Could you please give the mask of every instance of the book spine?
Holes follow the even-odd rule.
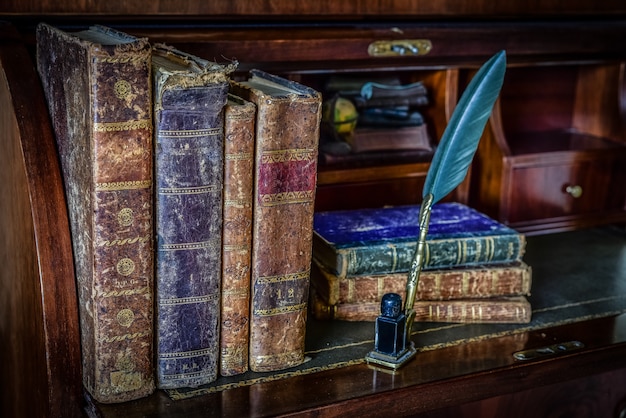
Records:
[[[529,302],[525,297],[519,296],[520,297],[508,298],[479,299],[473,300],[468,299],[462,300],[440,301],[416,301],[413,308],[416,312],[415,321],[438,322],[475,323],[528,323],[531,319],[531,308]]]
[[[215,381],[218,371],[222,225],[224,140],[223,113],[228,85],[226,81],[191,87],[175,82],[156,91],[155,105],[156,149],[156,222],[157,244],[156,260],[157,280],[157,375],[159,388],[193,387]]]
[[[320,119],[321,96],[307,88],[308,94],[290,94],[272,97],[250,88],[244,88],[236,93],[257,105],[255,165],[255,181],[251,289],[250,346],[249,366],[251,370],[259,372],[278,370],[298,365],[304,361],[304,343],[312,248],[312,236]],[[272,77],[273,81],[284,82],[276,77]],[[293,83],[291,87],[301,89]]]
[[[470,300],[471,299],[444,301],[416,301],[413,307],[416,312],[415,321],[432,322],[473,323],[517,323],[522,324],[530,322],[532,310],[529,302],[524,296],[508,298],[494,298]],[[311,299],[311,310],[314,317],[319,320],[368,321],[375,321],[380,314],[381,302],[344,303],[344,304],[331,305],[326,302],[318,295],[313,295]]]
[[[418,280],[417,298],[424,300],[446,300],[470,298],[483,298],[499,296],[529,295],[532,281],[532,269],[524,262],[509,264],[498,264],[473,268],[458,268],[422,271]],[[407,273],[398,273],[340,278],[326,271],[320,266],[313,270],[311,281],[330,304],[380,301],[383,295],[387,293],[397,293],[404,297],[407,279]]]
[[[400,107],[421,106],[425,106],[429,104],[428,96],[424,95],[418,95],[411,97],[390,97],[366,98],[358,96],[354,97],[353,99],[357,108],[389,107]]]
[[[249,319],[252,224],[252,204],[254,160],[254,132],[256,109],[253,103],[231,96],[225,107],[225,160],[223,224],[221,322],[220,341],[220,374],[224,376],[236,375],[248,371]]]
[[[493,236],[443,239],[426,241],[423,269],[430,269],[469,266],[491,263],[503,263],[521,260],[525,250],[525,234],[505,234]],[[333,273],[341,277],[408,272],[415,252],[416,242],[405,242],[397,244],[386,244],[381,246],[358,247],[350,249],[339,249],[336,254],[335,269]]]
[[[95,46],[47,25],[40,25],[37,32],[38,68],[45,90],[57,139],[64,177],[72,232],[78,289],[84,386],[101,403],[123,402],[148,395],[154,391],[153,356],[153,231],[152,140],[150,50],[147,40],[136,39],[123,45],[109,45]]]

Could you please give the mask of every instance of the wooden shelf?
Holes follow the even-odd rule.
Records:
[[[476,416],[481,409],[505,404],[537,407],[575,402],[580,390],[596,390],[600,413],[609,414],[623,401],[626,378],[626,318],[621,314],[547,329],[496,338],[420,353],[418,360],[394,375],[371,369],[363,364],[250,386],[175,402],[159,391],[149,398],[119,405],[86,405],[81,382],[78,307],[66,203],[51,125],[35,68],[33,25],[41,20],[72,28],[100,22],[210,59],[224,57],[240,60],[240,75],[255,67],[314,84],[333,73],[395,72],[413,81],[426,74],[436,96],[435,137],[439,138],[466,77],[495,52],[507,49],[507,83],[481,144],[480,155],[471,173],[472,184],[461,187],[458,193],[502,219],[533,234],[626,220],[624,144],[624,47],[626,7],[618,0],[596,4],[574,0],[565,7],[549,1],[530,9],[522,0],[495,5],[486,0],[474,0],[451,6],[445,2],[397,1],[391,9],[385,4],[346,2],[244,2],[237,1],[132,3],[115,0],[94,5],[67,1],[38,3],[9,0],[0,6],[0,29],[0,220],[3,239],[0,249],[0,355],[4,361],[0,407],[0,416],[83,417],[86,407],[93,416],[134,416],[281,415],[321,416],[390,414],[420,416]],[[319,173],[318,210],[419,202],[428,163],[418,162],[346,169],[322,168]],[[381,58],[368,56],[367,46],[377,39],[430,38],[434,47],[428,56]],[[521,364],[510,358],[511,350],[584,337],[585,348],[579,352]],[[586,200],[572,203],[559,191],[556,201],[544,200],[546,176],[563,176],[573,170],[581,179]]]
[[[448,416],[479,417],[480,400],[498,396],[518,394],[527,391],[538,393],[531,404],[518,403],[509,407],[529,412],[536,407],[538,417],[544,413],[538,405],[551,404],[555,410],[565,410],[573,404],[580,406],[580,388],[586,384],[573,380],[585,377],[598,380],[607,379],[612,385],[626,383],[626,342],[624,333],[626,317],[618,316],[510,336],[418,353],[417,357],[395,373],[370,367],[363,364],[239,388],[189,399],[173,401],[160,391],[148,398],[120,405],[96,405],[102,417],[116,417],[122,415],[128,418],[147,416],[174,417],[218,416],[229,417],[255,416],[380,416],[381,411],[392,411],[399,416]],[[527,363],[516,362],[511,353],[527,348],[537,348],[556,342],[569,341],[575,336],[585,335],[585,349],[575,354],[551,357],[544,360]],[[613,407],[625,396],[624,390],[613,390],[605,399],[598,399],[594,393],[587,402],[596,412],[613,413]],[[552,384],[559,384],[559,396],[547,398],[542,388]],[[473,412],[458,405],[476,401],[477,407]],[[597,382],[585,382],[597,391]],[[599,402],[607,402],[603,407]]]

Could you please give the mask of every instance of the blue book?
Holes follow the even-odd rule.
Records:
[[[369,274],[386,274],[396,272],[408,272],[413,259],[419,234],[419,205],[404,206],[369,209],[317,212],[314,218],[313,259],[339,278],[351,277]],[[431,269],[517,261],[521,260],[525,250],[526,240],[524,235],[465,205],[458,203],[440,203],[433,206],[428,230],[423,270]]]

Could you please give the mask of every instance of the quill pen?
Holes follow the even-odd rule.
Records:
[[[422,194],[423,198],[419,216],[419,238],[407,281],[404,309],[407,319],[406,334],[408,343],[415,314],[413,308],[419,276],[423,265],[427,234],[432,206],[453,190],[464,180],[493,107],[502,86],[506,67],[506,51],[500,51],[483,64],[463,93],[445,129],[428,171]]]

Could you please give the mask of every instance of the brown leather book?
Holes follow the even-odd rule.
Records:
[[[532,311],[530,303],[525,296],[511,296],[480,299],[465,299],[438,301],[416,300],[412,308],[416,311],[415,321],[430,322],[473,323],[517,323],[522,324],[530,322]],[[330,305],[314,292],[311,292],[311,310],[314,317],[319,320],[370,321],[375,321],[380,314],[381,306],[380,302],[342,303],[343,304]]]
[[[41,23],[37,29],[37,66],[43,85],[55,134],[63,172],[72,236],[80,312],[83,384],[96,400],[103,403],[122,402],[148,395],[154,391],[153,354],[153,156],[152,91],[150,71],[151,48],[146,39],[133,37],[102,26],[95,26],[80,32],[69,33]]]
[[[224,109],[227,99],[230,74],[237,64],[220,65],[162,44],[156,44],[153,49],[152,63],[154,83],[155,173],[156,285],[156,348],[157,352],[156,375],[158,388],[196,387],[217,380],[219,359],[220,298],[222,243],[224,156]]]
[[[419,278],[416,298],[424,300],[445,300],[475,298],[484,298],[500,296],[530,295],[532,279],[532,268],[521,260],[517,262],[489,264],[421,271]],[[397,293],[404,297],[408,273],[392,273],[357,276],[342,278],[331,273],[315,262],[312,268],[311,281],[320,296],[331,305],[346,303],[371,302],[380,301],[383,295],[387,293]]]
[[[255,167],[255,184],[252,247],[250,346],[250,369],[254,371],[273,371],[297,365],[304,361],[304,342],[312,247],[312,237],[319,131],[321,116],[321,95],[316,91],[303,85],[254,69],[247,81],[237,84],[234,93],[257,105]]]
[[[433,147],[427,129],[426,123],[417,126],[386,128],[388,127],[359,127],[350,135],[346,136],[346,141],[351,147],[352,152],[357,153],[380,151],[401,150],[421,150],[425,152],[433,152]]]
[[[220,346],[220,374],[224,376],[236,375],[248,371],[249,320],[252,219],[255,124],[256,108],[254,104],[230,93],[225,109],[225,160],[223,224],[221,317]]]

